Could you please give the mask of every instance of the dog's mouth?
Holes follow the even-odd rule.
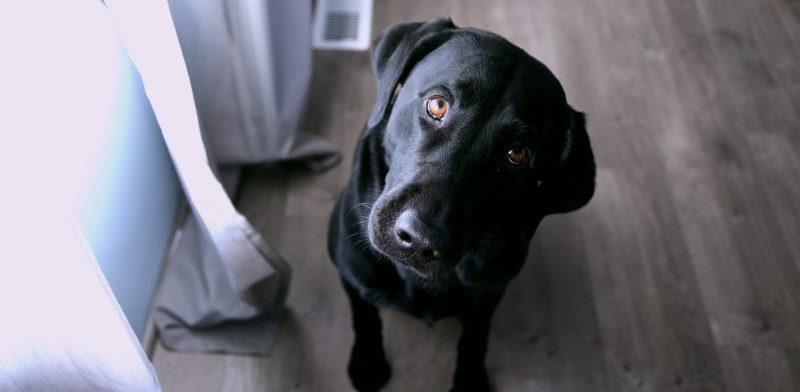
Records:
[[[418,275],[423,276],[430,276],[442,271],[447,264],[447,260],[443,258],[433,259],[426,255],[418,255],[419,251],[410,254],[401,256],[395,255],[391,255],[384,253],[385,256],[395,263],[412,271]]]
[[[376,248],[387,259],[400,269],[410,272],[415,277],[423,281],[434,281],[446,274],[447,270],[446,263],[442,262],[426,263],[420,262],[412,256],[408,257],[400,257],[388,254]]]
[[[429,266],[431,265],[416,267],[412,264],[406,263],[395,263],[400,266],[400,267],[412,272],[415,276],[421,280],[426,281],[435,281],[438,277],[443,275],[445,271],[444,269],[437,266]]]

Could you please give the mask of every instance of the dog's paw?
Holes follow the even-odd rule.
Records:
[[[348,372],[352,384],[358,392],[374,392],[378,391],[387,383],[391,376],[391,369],[381,346],[360,345],[356,344],[353,348],[348,367]]]
[[[484,367],[466,369],[463,367],[459,367],[455,373],[453,385],[450,392],[490,392],[491,388],[489,382],[487,373]]]

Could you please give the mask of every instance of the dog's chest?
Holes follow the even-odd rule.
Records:
[[[408,313],[430,325],[443,318],[453,316],[465,305],[463,296],[457,295],[460,290],[456,288],[445,291],[433,291],[410,284],[410,286],[405,288],[404,292],[399,292],[393,293],[392,298],[388,298],[382,305]]]
[[[445,288],[431,288],[412,279],[403,279],[399,274],[395,284],[378,287],[362,287],[362,296],[377,306],[395,309],[409,314],[421,320],[430,325],[440,319],[456,315],[459,310],[469,306],[469,296],[464,292],[464,288],[457,285],[449,286]]]

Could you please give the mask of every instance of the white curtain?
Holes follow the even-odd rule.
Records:
[[[314,168],[320,169],[337,162],[338,155],[331,145],[298,129],[310,77],[310,0],[294,1],[217,0],[202,1],[174,0],[168,6],[165,0],[106,0],[128,51],[140,74],[189,201],[192,214],[182,229],[177,249],[166,270],[156,302],[155,320],[163,344],[174,349],[259,354],[269,351],[288,287],[290,267],[235,209],[217,176],[218,164],[249,164],[303,158]]]

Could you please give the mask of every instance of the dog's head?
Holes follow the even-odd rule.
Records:
[[[572,211],[586,204],[594,192],[595,167],[583,116],[568,105],[560,83],[546,66],[503,38],[482,30],[456,27],[448,18],[428,22],[395,25],[379,35],[373,44],[371,59],[377,82],[377,99],[366,127],[382,129],[388,171],[383,188],[370,213],[367,226],[370,243],[382,254],[424,277],[430,277],[455,268],[463,259],[479,257],[486,259],[508,256],[511,249],[524,251],[539,221],[547,214]]]

